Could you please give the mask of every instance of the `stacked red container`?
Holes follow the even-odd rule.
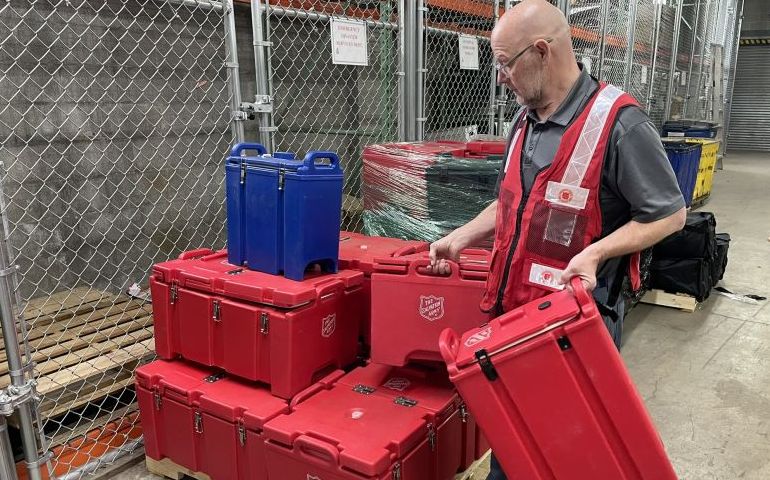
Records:
[[[158,264],[154,267],[151,282],[154,310],[157,354],[162,358],[169,359],[180,357],[204,365],[218,367],[236,376],[269,384],[274,395],[287,399],[310,385],[328,370],[349,365],[356,360],[358,328],[363,306],[362,273],[344,269],[336,274],[310,274],[301,282],[245,269],[228,264],[226,252],[202,251],[184,253],[180,259]]]
[[[491,257],[489,250],[469,249],[462,252],[458,263],[450,262],[450,275],[434,274],[427,268],[430,264],[428,246],[424,244],[421,248],[406,248],[392,258],[378,260],[372,278],[372,361],[388,365],[401,366],[411,361],[420,360],[442,361],[438,346],[438,337],[446,327],[462,331],[477,327],[489,321],[489,315],[480,310],[479,304],[485,288]]]
[[[339,268],[359,271],[364,274],[363,290],[364,300],[359,334],[364,344],[369,347],[371,342],[371,277],[377,259],[392,257],[402,251],[422,245],[422,242],[383,237],[368,236],[353,232],[342,231],[340,235],[339,260]]]

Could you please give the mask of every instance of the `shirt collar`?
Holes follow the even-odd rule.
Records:
[[[578,63],[581,72],[578,78],[573,85],[570,91],[559,107],[546,122],[540,122],[534,111],[528,111],[527,115],[529,120],[535,123],[545,123],[550,122],[562,126],[567,126],[574,118],[582,106],[594,91],[598,83],[590,75],[584,67],[582,63]]]

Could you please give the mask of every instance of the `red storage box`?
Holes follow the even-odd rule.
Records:
[[[308,386],[328,369],[340,368],[355,361],[358,347],[357,339],[364,298],[362,289],[363,273],[346,270],[333,274],[312,274],[300,282],[227,264],[227,253],[201,250],[183,254],[179,259],[154,265],[151,283],[157,354],[162,358],[169,359],[179,356],[203,365],[219,367],[234,375],[270,384],[272,394],[288,399]]]
[[[479,305],[485,289],[491,255],[488,251],[471,249],[462,252],[460,263],[450,262],[451,273],[447,276],[433,274],[427,269],[429,262],[427,251],[379,261],[372,276],[372,362],[403,367],[409,360],[441,360],[438,345],[438,337],[445,328],[452,328],[462,331],[480,326],[489,321],[489,315],[481,311]]]
[[[146,454],[157,461],[166,458],[192,471],[205,473],[213,480],[268,480],[262,430],[265,422],[280,414],[289,412],[286,401],[274,397],[265,389],[228,378],[211,370],[177,361],[160,360],[138,368],[136,372],[136,386]]]
[[[488,326],[468,331],[460,338],[450,329],[441,334],[441,350],[453,381],[488,438],[494,452],[509,478],[575,480],[611,479],[616,480],[673,480],[677,478],[653,423],[609,335],[592,298],[584,289],[580,280],[574,279],[572,285],[575,295],[568,291],[555,293],[510,312],[490,322]]]
[[[406,367],[395,367],[373,363],[356,369],[340,379],[338,383],[354,387],[361,385],[374,388],[374,394],[396,398],[400,396],[425,398],[436,397],[434,410],[442,408],[446,401],[445,399],[449,392],[454,390],[443,364],[437,364],[433,366],[414,364]],[[462,423],[459,470],[465,470],[476,460],[480,458],[489,450],[489,445],[477,425],[474,418],[470,415],[464,402],[458,396],[460,418]],[[440,442],[451,445],[451,448],[456,448],[458,444],[453,440],[449,442]],[[445,456],[452,459],[455,453],[450,453]],[[425,407],[427,403],[423,402],[421,406]]]
[[[335,480],[393,479],[410,480],[452,480],[460,463],[461,422],[458,397],[451,386],[425,386],[412,388],[408,395],[384,394],[369,383],[380,383],[379,371],[355,369],[351,378],[343,378],[334,385],[315,385],[293,399],[291,413],[274,418],[264,426],[269,477],[284,480],[305,480],[312,479]],[[423,380],[419,376],[414,378],[415,383]]]
[[[416,247],[424,242],[410,241],[385,237],[368,236],[357,233],[342,231],[340,235],[339,260],[339,268],[354,270],[364,273],[365,277],[363,282],[364,298],[359,335],[367,346],[371,346],[371,287],[370,276],[374,269],[375,259],[391,257],[400,250]]]

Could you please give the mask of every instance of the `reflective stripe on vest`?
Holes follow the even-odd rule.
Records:
[[[514,134],[504,168],[504,177],[501,183],[492,267],[481,307],[488,312],[497,305],[498,311],[507,311],[552,291],[564,288],[559,282],[561,274],[571,258],[600,236],[602,227],[599,195],[604,158],[614,122],[620,109],[629,105],[637,105],[633,98],[613,86],[600,83],[600,87],[562,136],[562,141],[550,166],[537,173],[530,192],[524,192],[521,183],[521,158],[527,121],[516,121]]]

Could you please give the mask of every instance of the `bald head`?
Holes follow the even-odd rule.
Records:
[[[553,46],[567,47],[572,50],[569,25],[563,13],[556,7],[544,0],[525,0],[504,14],[492,32],[491,40],[494,49],[495,44],[505,45],[528,44],[539,38],[553,38]]]
[[[546,115],[563,99],[580,74],[573,51],[570,27],[563,13],[545,0],[524,0],[503,15],[493,30],[491,36],[492,52],[497,62],[504,67],[498,75],[498,81],[514,92],[519,103]]]

